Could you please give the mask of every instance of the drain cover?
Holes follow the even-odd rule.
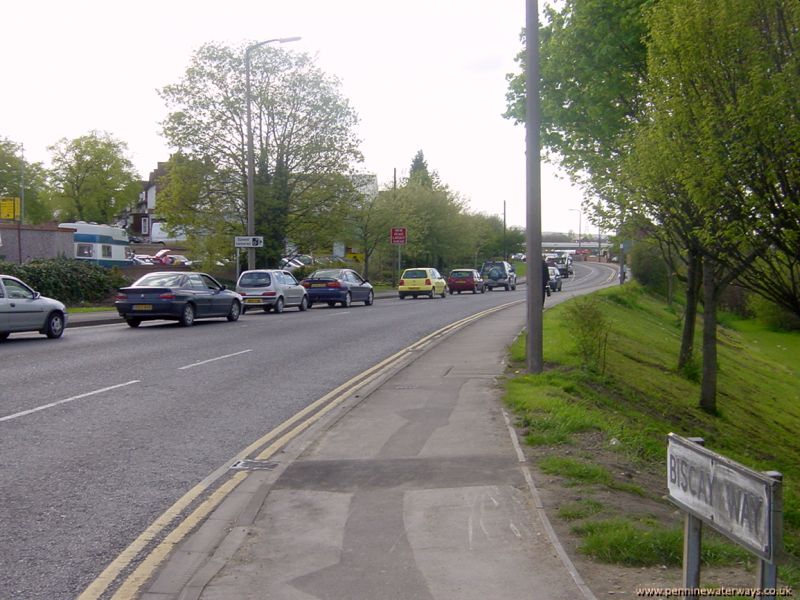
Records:
[[[229,468],[232,470],[244,470],[248,471],[265,470],[274,470],[278,465],[278,463],[270,461],[265,461],[245,459],[236,462]]]

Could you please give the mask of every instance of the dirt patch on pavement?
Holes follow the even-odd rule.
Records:
[[[642,567],[632,567],[600,562],[586,555],[581,549],[583,538],[574,532],[573,527],[590,522],[617,518],[642,519],[669,527],[682,526],[683,515],[666,500],[666,474],[657,466],[637,464],[616,450],[602,434],[593,432],[574,436],[570,444],[551,447],[532,447],[523,444],[523,449],[532,467],[534,480],[550,522],[581,577],[598,598],[611,597],[634,598],[645,596],[636,592],[644,588],[677,588],[681,586],[682,574],[680,567],[661,565]],[[544,473],[538,464],[541,460],[550,456],[566,457],[604,467],[613,475],[614,483],[640,490],[643,494],[614,489],[602,484],[577,484],[561,476]],[[750,560],[745,563],[724,567],[703,567],[701,574],[701,587],[753,587],[756,581],[755,560]],[[586,516],[566,518],[558,513],[561,507],[592,506],[594,513]],[[526,432],[518,429],[517,434],[522,441]]]

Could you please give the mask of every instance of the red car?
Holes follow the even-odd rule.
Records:
[[[474,294],[485,292],[485,284],[479,273],[473,269],[456,269],[451,272],[447,279],[447,286],[451,295],[455,292],[470,291]]]

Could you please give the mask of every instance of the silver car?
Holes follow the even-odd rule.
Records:
[[[68,317],[66,308],[64,304],[56,300],[42,296],[16,277],[5,275],[0,275],[0,340],[5,340],[12,332],[37,331],[45,335],[49,338],[60,338],[66,326]]]
[[[272,310],[277,313],[283,312],[284,307],[296,306],[301,311],[306,311],[308,307],[308,294],[306,289],[302,286],[298,282],[288,270],[274,269],[260,269],[242,272],[237,282],[236,290],[243,298],[242,312],[255,308],[260,308],[265,312]]]

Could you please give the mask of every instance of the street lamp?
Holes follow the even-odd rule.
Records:
[[[579,234],[578,238],[579,246],[579,250],[582,246],[582,242],[581,235],[582,237],[581,228],[582,216],[582,212],[580,209],[576,209],[572,208],[574,209],[569,209],[567,210],[574,211],[575,211],[579,213]]]
[[[275,38],[253,44],[245,49],[246,101],[247,158],[247,235],[251,237],[255,235],[254,194],[254,155],[252,126],[251,103],[250,60],[252,51],[266,44],[275,42],[284,43],[300,40],[300,37]],[[255,269],[255,247],[248,247],[248,270]]]

